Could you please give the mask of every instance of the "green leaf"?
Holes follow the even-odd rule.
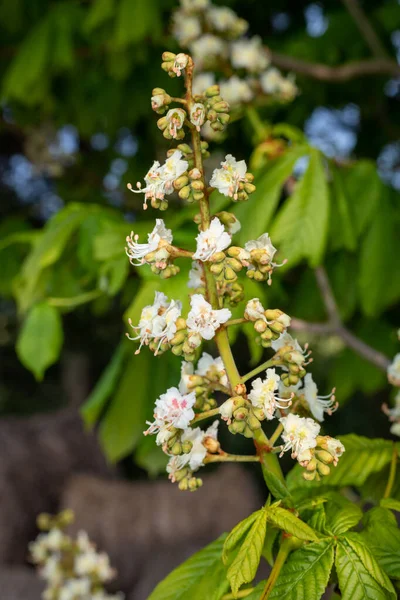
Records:
[[[379,507],[375,507],[366,513],[364,520],[364,529],[360,534],[366,543],[381,567],[390,578],[400,580],[400,533],[396,519],[389,509]]]
[[[116,25],[114,43],[117,48],[121,48],[133,43],[142,41],[148,34],[154,38],[160,32],[160,18],[159,5],[153,0],[135,0],[133,3],[132,0],[120,0],[116,21]]]
[[[152,356],[147,353],[143,352],[138,355],[133,355],[125,368],[119,385],[113,397],[109,408],[100,425],[99,436],[102,446],[109,460],[114,462],[120,459],[132,451],[140,438],[145,428],[145,404],[148,388],[148,384],[153,366],[151,362]],[[154,402],[155,398],[148,399]]]
[[[326,514],[326,522],[330,533],[337,536],[356,526],[361,520],[363,516],[363,513],[360,507],[338,493],[327,493],[327,503],[324,505]]]
[[[397,597],[394,589],[388,577],[380,567],[376,560],[361,536],[356,533],[348,533],[338,539],[337,544],[336,559],[335,563],[339,581],[339,587],[342,593],[343,600],[371,599],[376,600],[392,598],[394,599]]]
[[[258,178],[256,180],[256,190],[251,196],[251,211],[246,203],[242,203],[238,204],[234,207],[233,211],[241,223],[241,229],[237,236],[239,245],[244,245],[248,240],[257,238],[262,234],[267,232],[273,215],[279,202],[283,185],[290,175],[297,160],[307,152],[306,147],[295,147],[290,149],[280,158],[274,161],[268,170]]]
[[[262,593],[266,585],[266,580],[261,580],[249,595],[245,596],[245,600],[260,600],[261,596]]]
[[[375,162],[366,160],[361,160],[349,169],[343,171],[344,181],[344,193],[349,200],[351,213],[353,216],[357,236],[361,235],[376,214],[383,186],[381,181],[378,175]]]
[[[33,373],[37,380],[41,381],[47,368],[56,362],[59,356],[63,342],[63,335],[62,320],[57,309],[44,302],[34,306],[25,319],[17,341],[16,348],[18,356],[23,365]]]
[[[115,9],[115,0],[96,0],[92,4],[89,11],[86,19],[83,26],[85,33],[91,33],[94,29],[98,27],[113,16]]]
[[[228,568],[227,575],[232,591],[235,597],[242,584],[251,582],[254,578],[256,574],[260,560],[265,539],[267,522],[267,509],[263,508],[255,513],[256,517],[252,521],[251,526],[247,533],[245,538],[232,562]],[[238,532],[233,535],[233,541],[237,543]]]
[[[269,526],[267,532],[265,539],[263,548],[262,555],[272,567],[274,563],[274,549],[275,543],[277,539],[281,534],[281,530],[275,527]]]
[[[400,512],[400,500],[399,500],[392,498],[382,498],[380,502],[380,506],[384,508],[390,509],[395,511]]]
[[[331,173],[333,177],[333,184],[331,204],[330,231],[331,245],[333,250],[345,248],[351,251],[355,251],[357,243],[354,222],[354,218],[351,212],[351,206],[344,187],[343,177],[340,170],[331,164]]]
[[[337,467],[332,467],[329,475],[322,478],[320,482],[309,482],[304,480],[302,476],[302,468],[296,465],[291,471],[287,478],[288,487],[291,492],[302,490],[308,491],[312,488],[316,487],[325,486],[342,487],[347,486],[361,486],[370,474],[381,470],[391,460],[393,448],[393,443],[387,440],[379,439],[371,439],[360,436],[351,434],[339,437],[345,448],[345,452],[339,461]]]
[[[312,528],[297,517],[291,512],[275,504],[267,508],[267,519],[275,526],[300,539],[307,541],[318,541],[318,535]]]
[[[323,160],[320,153],[314,149],[312,149],[308,167],[302,179],[298,183],[292,196],[285,201],[273,224],[271,235],[275,245],[279,246],[281,255],[287,257],[291,267],[303,258],[307,258],[311,267],[318,266],[322,261],[324,256],[327,238],[329,213],[329,196]]]
[[[51,20],[48,13],[45,18],[34,26],[23,41],[16,56],[12,61],[3,78],[3,93],[5,97],[17,99],[27,103],[27,95],[33,92],[33,88],[38,82],[43,75],[51,55],[50,47],[51,43]]]
[[[236,550],[239,543],[246,534],[255,521],[259,518],[261,512],[265,510],[264,508],[253,513],[248,517],[242,521],[238,523],[228,535],[225,541],[223,549],[222,558],[224,564],[227,564],[229,560],[229,554]]]
[[[80,410],[82,416],[86,426],[91,427],[96,423],[107,402],[114,390],[120,377],[126,358],[129,346],[125,341],[120,343],[113,355],[111,360],[103,372],[100,378],[92,391]]]
[[[222,549],[225,537],[225,533],[222,536],[193,556],[173,571],[160,583],[157,586],[147,599],[150,600],[219,600],[222,595],[228,588],[228,583],[225,576],[225,570],[221,558]]]
[[[393,277],[393,271],[396,267],[396,258],[400,251],[400,246],[398,232],[398,225],[393,215],[393,211],[386,193],[381,195],[378,209],[374,215],[371,224],[362,241],[358,282],[361,307],[365,315],[369,317],[377,316],[388,306],[400,297],[400,282],[398,277]]]
[[[265,482],[269,490],[273,496],[277,499],[285,499],[285,501],[289,502],[292,507],[293,501],[289,490],[284,482],[274,474],[271,470],[267,469],[263,469],[263,474]]]
[[[334,559],[334,544],[332,540],[323,540],[317,543],[311,543],[291,553],[283,566],[281,571],[269,597],[270,599],[293,600],[319,600],[325,591],[328,583]]]

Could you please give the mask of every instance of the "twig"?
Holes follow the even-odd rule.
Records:
[[[270,55],[271,63],[279,68],[297,73],[322,81],[337,83],[343,83],[355,78],[367,76],[380,75],[387,75],[395,77],[400,75],[400,67],[394,60],[382,58],[354,61],[335,67],[320,63],[315,63],[282,54],[270,50]]]
[[[329,318],[327,323],[314,323],[305,321],[300,319],[292,318],[291,323],[291,328],[298,331],[308,331],[313,333],[322,335],[327,334],[336,335],[340,337],[348,347],[354,350],[358,354],[385,372],[390,364],[390,360],[382,353],[374,349],[352,333],[344,326],[341,320],[336,302],[325,270],[321,265],[315,271],[317,282]]]
[[[384,47],[365,13],[357,0],[342,0],[343,4],[344,4],[373,54],[377,57],[383,58],[387,57],[387,53]]]

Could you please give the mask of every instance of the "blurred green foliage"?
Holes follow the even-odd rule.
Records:
[[[178,383],[180,360],[172,356],[156,359],[145,349],[135,357],[135,344],[121,340],[128,316],[137,324],[142,307],[151,302],[156,289],[188,304],[186,281],[189,266],[181,261],[181,274],[163,282],[145,268],[133,270],[124,252],[124,240],[133,228],[143,239],[153,226],[155,211],[141,212],[141,199],[124,190],[126,182],[141,179],[155,158],[164,156],[169,147],[158,131],[149,105],[152,87],[165,86],[171,94],[179,94],[181,81],[171,80],[159,68],[161,51],[178,49],[168,30],[171,12],[176,6],[174,0],[106,0],[76,1],[16,0],[0,4],[0,70],[3,113],[0,123],[1,154],[4,166],[15,155],[26,155],[65,205],[47,221],[37,213],[37,202],[25,203],[3,180],[0,237],[2,309],[11,332],[3,343],[10,364],[10,347],[14,344],[20,361],[41,381],[47,368],[57,361],[64,347],[81,345],[102,373],[82,412],[88,427],[99,423],[100,438],[109,459],[118,460],[135,450],[138,464],[154,473],[164,465],[156,448],[141,436],[146,418],[151,418],[153,401],[167,386]],[[322,83],[306,76],[297,76],[301,94],[291,105],[276,103],[260,110],[272,138],[279,138],[288,148],[282,155],[260,163],[255,152],[252,163],[257,163],[257,190],[248,203],[232,208],[243,225],[235,241],[240,244],[268,230],[287,265],[275,273],[272,288],[246,281],[246,299],[258,296],[267,307],[278,307],[293,316],[315,322],[327,319],[311,268],[325,264],[344,322],[362,339],[391,357],[396,350],[396,317],[400,296],[400,279],[396,274],[400,245],[400,209],[398,193],[378,177],[376,160],[383,147],[399,136],[400,114],[395,109],[395,98],[385,95],[386,75],[357,79],[342,84]],[[321,37],[310,37],[305,26],[304,10],[310,3],[296,0],[263,2],[225,1],[250,22],[250,33],[259,34],[272,49],[302,59],[334,65],[370,57],[370,51],[343,5],[332,0],[321,2],[329,26]],[[340,340],[315,338],[316,378],[336,387],[341,404],[356,394],[371,395],[386,390],[386,375],[344,346]],[[314,109],[321,105],[340,109],[350,103],[359,106],[361,121],[352,160],[330,159],[308,144],[301,131]],[[395,54],[389,37],[400,27],[400,13],[397,1],[368,1],[363,4],[389,55]],[[66,124],[75,126],[80,145],[68,165],[34,142],[46,128],[55,133]],[[210,146],[218,156],[227,151],[247,160],[258,137],[245,117],[231,125],[222,146]],[[191,248],[196,231],[191,221],[197,207],[185,207],[175,198],[164,216],[177,244]],[[253,341],[252,330],[234,331],[241,370],[260,359],[263,351]],[[111,163],[122,156],[127,166],[115,198],[103,181]],[[133,135],[138,152],[123,155],[117,143],[123,127]],[[308,165],[298,184],[294,186],[293,169],[301,157],[308,157]],[[288,15],[288,27],[281,31],[271,25],[277,12]],[[92,135],[108,135],[108,144],[101,151],[95,148]],[[226,199],[213,197],[213,207],[230,209]],[[379,421],[379,401],[365,414]]]

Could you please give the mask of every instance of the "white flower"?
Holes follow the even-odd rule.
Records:
[[[151,97],[151,106],[153,110],[157,110],[164,106],[164,94],[157,94]]]
[[[300,366],[303,365],[306,359],[309,355],[302,349],[297,340],[292,337],[288,332],[283,332],[277,340],[272,341],[271,345],[273,349],[277,352],[283,348],[286,348],[286,352],[291,354],[290,361]]]
[[[191,377],[194,373],[194,368],[193,363],[183,361],[181,367],[181,377],[179,385],[179,391],[183,394],[188,394],[191,390],[190,381],[191,383]]]
[[[203,95],[204,91],[215,84],[215,77],[213,73],[204,72],[206,73],[200,73],[194,76],[193,80],[192,89],[193,95]]]
[[[211,381],[218,381],[223,387],[228,387],[228,380],[224,364],[221,357],[214,358],[209,354],[204,352],[198,362],[196,370],[196,374],[205,377]]]
[[[266,419],[269,420],[273,419],[277,408],[282,409],[286,409],[291,404],[290,400],[282,399],[277,396],[276,391],[278,389],[280,378],[273,368],[266,371],[266,379],[257,378],[256,380],[252,382],[252,389],[248,396],[249,399],[254,407],[261,409]],[[283,400],[283,404],[279,403]]]
[[[306,450],[316,447],[317,443],[316,439],[320,431],[320,427],[313,419],[300,417],[295,414],[291,413],[286,417],[281,418],[280,421],[284,428],[282,435],[282,438],[285,443],[282,453],[290,449],[291,451],[292,458],[295,458]]]
[[[183,454],[181,455],[171,456],[166,466],[166,470],[168,474],[168,478],[174,483],[176,480],[177,473],[187,465],[188,461],[188,454]]]
[[[235,12],[231,9],[227,7],[211,6],[207,12],[207,19],[211,26],[218,31],[223,32],[231,30],[235,28],[238,18]]]
[[[186,429],[195,415],[192,407],[195,403],[196,397],[194,392],[182,394],[176,387],[170,388],[156,400],[154,414],[155,422],[149,423],[149,427],[144,434],[147,435],[157,433],[156,444],[163,445],[172,435],[171,428]]]
[[[208,7],[210,3],[210,0],[181,0],[181,5],[185,11],[190,12],[194,12],[201,11]]]
[[[187,466],[192,472],[197,471],[200,467],[204,466],[204,459],[208,453],[204,443],[205,438],[212,438],[213,440],[217,440],[218,421],[214,421],[214,422],[205,432],[199,428],[187,428],[183,433],[181,438],[182,442],[191,442],[192,446],[189,452],[178,456],[172,456],[167,465],[167,471],[172,482],[176,481],[176,476],[178,471]]]
[[[156,219],[156,224],[152,232],[148,234],[148,240],[147,244],[142,244],[138,243],[139,235],[134,235],[133,231],[126,239],[128,246],[125,250],[128,257],[132,265],[140,266],[146,263],[145,259],[146,255],[159,249],[161,244],[164,246],[172,243],[173,239],[172,231],[166,228],[163,219]]]
[[[308,373],[304,379],[304,385],[302,391],[307,402],[310,410],[314,418],[320,422],[324,421],[324,415],[325,411],[330,416],[337,408],[337,404],[335,400],[334,391],[330,394],[326,396],[318,396],[318,389],[310,373]]]
[[[110,565],[109,558],[106,553],[99,553],[93,548],[85,552],[77,555],[74,562],[74,569],[77,574],[83,576],[96,576],[100,581],[105,582],[113,578],[114,572]]]
[[[387,370],[388,379],[391,384],[396,386],[400,386],[400,353],[396,354],[392,362],[389,366]]]
[[[188,162],[182,159],[182,152],[176,149],[161,167],[159,162],[155,161],[153,165],[145,177],[146,188],[141,188],[141,183],[137,183],[137,190],[134,190],[132,186],[128,183],[128,189],[135,193],[145,193],[145,200],[143,208],[147,208],[147,200],[152,199],[158,199],[162,200],[166,195],[170,194],[174,191],[173,182],[181,176],[188,168]]]
[[[228,309],[213,309],[211,305],[205,299],[201,294],[194,294],[191,298],[191,309],[188,315],[187,321],[187,325],[189,333],[189,338],[195,335],[193,340],[196,344],[199,336],[204,339],[209,340],[213,338],[217,329],[231,317],[231,311]]]
[[[225,161],[220,164],[222,168],[214,170],[210,183],[211,186],[216,188],[223,195],[237,199],[237,195],[240,182],[245,182],[246,178],[247,166],[245,160],[237,161],[231,154],[225,156]]]
[[[392,434],[400,437],[400,422],[396,422],[391,426],[390,431]]]
[[[273,258],[277,250],[272,244],[271,240],[268,233],[264,233],[256,240],[251,240],[246,243],[244,247],[245,251],[249,253],[255,250],[258,251],[261,256],[258,262],[265,265],[272,263]]]
[[[175,300],[169,301],[167,297],[161,292],[156,292],[153,305],[148,305],[143,308],[138,326],[133,326],[131,320],[127,321],[137,335],[132,337],[126,334],[129,340],[140,340],[140,345],[135,354],[139,353],[142,345],[148,345],[151,340],[158,340],[158,346],[164,343],[171,341],[176,332],[176,320],[180,317],[182,306],[180,302]]]
[[[206,113],[204,104],[199,103],[195,103],[192,107],[190,111],[190,120],[192,124],[196,127],[197,131],[200,131],[201,126],[204,124],[205,118]]]
[[[78,532],[76,541],[78,549],[82,552],[86,552],[91,550],[94,546],[94,545],[90,540],[86,531],[82,530]]]
[[[298,89],[295,83],[294,75],[290,75],[282,80],[280,87],[280,96],[285,100],[290,100],[294,99],[298,92]]]
[[[261,87],[264,93],[271,94],[277,93],[279,91],[282,80],[282,74],[276,67],[272,67],[260,75],[260,81]]]
[[[197,244],[196,252],[193,254],[193,258],[204,262],[210,259],[215,253],[220,252],[227,248],[231,242],[231,236],[225,231],[224,227],[218,218],[219,217],[214,217],[211,222],[209,228],[204,231],[201,231],[196,238]]]
[[[63,571],[60,562],[60,555],[54,554],[47,557],[40,571],[40,576],[46,581],[50,583],[54,586],[59,585],[62,580],[63,576]]]
[[[201,262],[197,261],[193,261],[192,266],[189,272],[189,276],[188,287],[193,289],[200,288],[205,286],[205,281],[204,270]]]
[[[238,69],[243,68],[253,73],[259,72],[265,69],[270,62],[267,51],[263,48],[261,38],[255,35],[252,39],[243,39],[233,42],[231,46],[231,61],[233,66]]]
[[[188,61],[189,58],[187,54],[182,53],[178,53],[175,58],[174,63],[172,70],[178,77],[181,76],[182,71],[186,68]]]
[[[223,40],[214,35],[207,33],[191,43],[190,47],[193,59],[197,69],[200,69],[204,67],[211,66],[222,57],[226,57],[227,53],[227,47]]]
[[[266,318],[264,314],[265,310],[258,298],[255,298],[247,302],[246,307],[244,313],[244,317],[249,320],[252,321],[262,320],[266,322]]]
[[[233,235],[239,231],[240,231],[241,227],[241,223],[240,222],[233,213],[230,214],[231,218],[233,218],[231,221],[225,224],[226,229],[230,235]]]
[[[172,138],[176,139],[178,135],[178,131],[183,127],[186,116],[185,110],[178,108],[172,108],[166,113],[165,117],[167,121],[167,127],[168,131]]]
[[[230,398],[224,402],[219,408],[219,412],[223,420],[227,421],[228,424],[230,424],[233,414],[234,409],[235,410],[236,406],[233,398]]]
[[[60,600],[76,600],[91,597],[91,582],[89,578],[82,578],[78,579],[70,579],[64,582],[60,590],[58,598]]]
[[[343,444],[338,440],[337,439],[326,436],[325,441],[327,449],[327,450],[334,458],[334,465],[336,466],[338,462],[338,460],[342,455],[345,451],[345,448]]]
[[[201,35],[202,31],[201,25],[199,19],[193,15],[184,15],[181,11],[177,11],[174,15],[172,32],[175,38],[177,39],[181,46],[186,46]]]
[[[220,93],[223,99],[227,101],[231,105],[246,103],[250,101],[253,97],[253,92],[249,84],[246,80],[241,79],[235,75],[228,80],[219,82],[220,88]]]

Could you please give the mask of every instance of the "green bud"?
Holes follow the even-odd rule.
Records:
[[[253,184],[249,183],[245,183],[244,185],[244,189],[247,194],[251,194],[252,193],[256,190],[256,186]]]
[[[194,191],[193,194],[193,198],[196,202],[202,200],[204,196],[204,193],[201,191]]]
[[[191,148],[188,144],[184,143],[178,145],[178,148],[184,155],[193,153]],[[174,149],[171,154],[176,151]]]
[[[263,333],[266,332],[268,326],[266,322],[264,320],[260,319],[259,319],[254,322],[254,327],[255,331],[259,333]]]
[[[210,122],[211,123],[215,122],[217,119],[218,115],[216,111],[212,109],[210,109],[207,113],[206,117]]]
[[[237,408],[234,412],[233,410],[233,415],[234,419],[241,421],[245,420],[248,416],[249,412],[247,408],[245,406]]]
[[[253,438],[254,436],[252,429],[247,425],[246,424],[245,430],[244,428],[243,435],[247,438]]]
[[[173,354],[177,356],[181,356],[183,351],[183,344],[177,344],[179,345],[172,346],[171,350]]]
[[[188,489],[188,480],[186,479],[184,479],[180,481],[178,486],[181,491],[187,491]]]
[[[245,429],[246,425],[245,421],[233,421],[228,427],[229,431],[233,434],[243,433],[244,429]]]
[[[192,189],[198,191],[203,190],[205,186],[204,187],[204,182],[200,180],[193,180],[191,184]]]
[[[329,475],[330,471],[330,467],[327,465],[321,462],[318,462],[317,468],[318,472],[321,476],[325,476]]]
[[[229,109],[230,109],[229,105],[226,101],[222,101],[213,104],[213,110],[214,110],[219,113],[228,113]]]
[[[334,458],[328,451],[324,450],[320,450],[316,452],[316,456],[318,459],[320,461],[327,465],[332,463],[334,459]]]
[[[224,276],[227,281],[233,281],[237,279],[237,276],[234,270],[229,266],[225,266],[224,272]]]
[[[316,471],[309,472],[307,471],[303,471],[302,475],[305,480],[309,481],[313,481],[316,477]]]
[[[182,442],[181,446],[182,450],[182,454],[183,452],[185,454],[190,452],[193,446],[192,442],[188,441],[184,441],[186,442]]]
[[[317,467],[317,460],[314,458],[312,458],[308,463],[306,469],[311,472],[311,471],[315,471],[315,470]]]
[[[187,185],[185,186],[179,190],[178,194],[181,199],[186,200],[188,199],[191,194],[191,189],[190,185]]]
[[[230,115],[226,113],[220,113],[218,116],[218,121],[224,126],[225,126],[229,123],[230,119]]]
[[[247,423],[250,429],[253,431],[260,428],[261,426],[260,420],[254,415],[256,414],[249,413],[247,420]]]
[[[209,87],[205,90],[205,95],[207,98],[211,98],[219,95],[220,94],[220,90],[219,85],[216,84]]]
[[[189,184],[189,178],[186,176],[188,175],[182,175],[177,179],[175,180],[173,185],[176,190],[180,190],[181,189]]]
[[[221,263],[212,264],[210,267],[210,271],[215,275],[220,275],[224,269],[224,265],[222,261]]]
[[[161,117],[161,118],[157,120],[157,127],[161,130],[165,130],[168,124],[167,118],[165,117]]]
[[[172,455],[178,455],[182,454],[182,445],[181,443],[177,441],[170,447],[169,445],[169,450]]]
[[[176,56],[177,55],[173,53],[168,51],[164,51],[162,55],[162,60],[165,62],[170,62],[175,60]]]

